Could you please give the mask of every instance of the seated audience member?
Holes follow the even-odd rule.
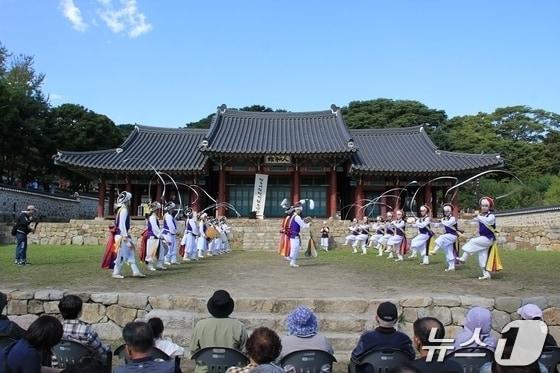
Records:
[[[541,309],[537,305],[533,304],[527,304],[519,308],[517,312],[523,320],[539,320],[543,321],[543,313]],[[544,346],[553,347],[557,346],[557,343],[553,336],[548,332],[545,342]]]
[[[379,305],[377,310],[376,319],[378,326],[375,330],[366,332],[361,336],[357,345],[352,352],[352,360],[358,360],[366,353],[370,351],[378,351],[386,349],[394,349],[399,350],[406,354],[411,360],[414,359],[415,355],[410,338],[404,333],[397,331],[395,327],[398,321],[397,308],[392,302],[384,302]]]
[[[415,367],[409,364],[405,364],[405,365],[400,366],[389,370],[388,373],[420,373],[422,372]]]
[[[96,373],[103,372],[107,369],[99,360],[99,359],[89,356],[80,359],[79,362],[67,366],[61,373]]]
[[[151,356],[151,351],[154,346],[154,336],[151,328],[146,322],[129,322],[123,329],[123,338],[125,342],[126,352],[130,360],[127,364],[116,368],[114,373],[121,373],[136,372],[140,371],[148,373],[176,373],[176,366],[174,360],[164,361],[155,361]]]
[[[62,325],[58,319],[52,316],[45,315],[40,317],[32,323],[21,339],[3,350],[0,354],[0,371],[7,371],[13,373],[30,373],[53,372],[60,372],[60,369],[42,367],[42,360],[43,354],[50,354],[52,347],[59,343],[62,337],[63,331]]]
[[[100,356],[104,356],[110,351],[110,347],[102,343],[97,333],[92,327],[92,326],[78,319],[82,310],[82,301],[77,295],[65,295],[60,301],[58,305],[59,310],[63,319],[63,339],[78,342],[97,352]]]
[[[463,330],[455,339],[454,346],[455,350],[470,347],[480,347],[487,348],[494,351],[497,343],[496,339],[491,335],[492,315],[489,310],[481,307],[472,307],[467,313],[464,324]],[[478,328],[479,330],[478,336],[474,333]]]
[[[156,317],[148,320],[148,323],[151,327],[154,335],[155,343],[155,347],[159,349],[165,353],[169,356],[174,358],[177,357],[182,357],[184,353],[184,349],[180,346],[174,343],[168,338],[163,338],[164,325],[161,319]]]
[[[212,317],[201,320],[195,325],[191,339],[190,349],[192,354],[203,348],[212,347],[224,347],[236,349],[240,351],[244,350],[247,339],[247,332],[245,327],[238,319],[228,318],[233,311],[234,307],[234,301],[226,290],[217,290],[208,301],[207,308]]]
[[[440,346],[441,342],[430,342],[429,337],[432,329],[436,329],[435,339],[440,340],[445,337],[445,330],[443,325],[438,319],[431,317],[425,317],[416,320],[413,325],[413,330],[414,334],[413,338],[413,342],[420,355],[420,358],[411,363],[415,367],[422,373],[461,373],[463,370],[459,363],[449,360],[445,360],[441,362],[437,361],[439,354],[445,355],[447,350],[436,350],[430,362],[426,361],[430,350],[424,348],[430,346]]]
[[[494,360],[493,362],[489,362],[485,364],[479,369],[479,373],[548,373],[548,369],[542,364],[538,360],[527,366],[504,366],[500,365]],[[504,357],[511,356],[514,345],[518,332],[518,328],[513,328],[502,334],[500,338],[506,339],[506,342],[502,356]]]
[[[229,368],[225,373],[284,373],[284,369],[275,363],[276,359],[279,357],[282,346],[279,336],[271,329],[264,327],[255,329],[247,341],[246,347],[250,362],[247,366],[242,368],[234,367]]]
[[[25,330],[20,327],[15,323],[9,320],[7,316],[3,315],[2,313],[4,309],[7,305],[7,297],[5,293],[0,292],[0,336],[6,336],[13,339],[18,340],[22,338],[25,332]]]
[[[323,334],[318,333],[318,325],[316,316],[309,308],[302,306],[298,306],[287,316],[286,323],[286,327],[288,331],[288,335],[281,338],[282,349],[280,359],[292,352],[303,350],[322,350],[331,354],[335,353],[330,343]]]

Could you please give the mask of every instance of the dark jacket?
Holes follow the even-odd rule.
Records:
[[[25,332],[25,330],[15,323],[11,321],[4,315],[0,315],[0,336],[6,336],[13,339],[18,340],[22,338]]]
[[[437,356],[435,356],[431,362],[426,362],[425,358],[420,358],[413,361],[410,365],[416,368],[423,373],[462,373],[463,369],[461,365],[455,361],[449,360],[445,360],[442,362],[437,362]]]
[[[372,350],[395,349],[404,352],[411,360],[414,359],[415,355],[411,340],[407,335],[392,328],[379,327],[372,331],[366,332],[361,336],[357,345],[352,352],[352,360],[358,360],[366,353]]]
[[[146,357],[148,358],[135,359],[131,361],[125,365],[120,366],[115,369],[115,373],[143,372],[144,373],[173,373],[177,372],[174,360],[166,361],[155,361],[150,357]]]
[[[27,213],[23,212],[17,217],[15,228],[17,232],[27,234],[32,231],[29,227],[32,221],[31,217],[30,217]]]
[[[20,339],[19,341],[9,346],[5,349],[0,351],[0,372],[6,371],[5,366],[9,369],[10,373],[41,373],[42,357],[42,353],[34,347],[25,339]]]

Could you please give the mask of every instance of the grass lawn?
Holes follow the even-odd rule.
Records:
[[[211,257],[195,263],[184,263],[165,271],[149,272],[142,266],[142,270],[149,276],[145,279],[129,278],[122,280],[111,279],[109,272],[101,269],[100,264],[103,248],[99,246],[29,246],[28,257],[32,264],[24,267],[16,266],[13,261],[14,246],[0,246],[0,289],[34,289],[48,287],[85,291],[132,291],[152,294],[175,293],[206,296],[219,287],[229,289],[237,296],[252,297],[366,297],[370,298],[409,295],[427,295],[435,293],[468,294],[491,296],[511,295],[520,296],[560,294],[560,252],[501,251],[505,269],[490,281],[478,281],[479,270],[476,259],[471,256],[469,263],[454,273],[446,273],[443,254],[431,258],[432,265],[424,267],[414,260],[397,263],[371,253],[365,256],[350,253],[349,249],[341,249],[325,253],[320,251],[318,259],[300,258],[300,268],[290,268],[284,260],[272,252],[234,250],[231,254],[217,257]]]

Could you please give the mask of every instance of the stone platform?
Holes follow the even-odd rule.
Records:
[[[473,306],[483,306],[493,311],[493,333],[497,333],[510,321],[518,318],[516,311],[522,304],[535,303],[544,309],[544,317],[550,332],[556,339],[560,341],[560,295],[527,298],[511,297],[486,298],[475,296],[458,296],[442,294],[429,297],[401,297],[393,299],[339,298],[236,298],[235,312],[232,316],[242,321],[250,331],[259,326],[266,326],[275,330],[281,335],[285,334],[284,320],[288,312],[298,305],[307,305],[315,311],[320,323],[320,331],[326,334],[333,345],[337,359],[341,362],[338,371],[349,359],[350,353],[362,332],[374,327],[374,315],[379,303],[386,300],[392,301],[398,305],[400,319],[399,328],[412,337],[412,322],[421,316],[435,316],[445,324],[448,337],[454,337],[461,328],[466,311]],[[92,324],[103,340],[116,344],[120,343],[122,328],[127,322],[137,319],[145,320],[156,316],[161,318],[166,325],[165,333],[177,343],[188,348],[193,327],[197,321],[208,316],[206,308],[206,298],[181,295],[171,295],[165,294],[153,296],[139,293],[82,293],[75,293],[85,301],[81,319]],[[8,317],[25,328],[41,314],[58,314],[58,301],[67,291],[52,289],[34,291],[16,290],[1,290],[9,294]]]

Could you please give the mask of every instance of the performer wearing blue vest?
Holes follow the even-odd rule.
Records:
[[[447,272],[454,271],[458,253],[457,244],[458,235],[460,233],[456,219],[453,215],[454,206],[448,203],[443,205],[443,217],[440,222],[433,225],[438,226],[442,225],[444,229],[444,234],[441,235],[436,239],[433,254],[436,254],[440,248],[444,250],[448,267],[444,270]]]
[[[146,261],[148,264],[148,269],[151,271],[155,271],[159,269],[163,270],[167,269],[164,265],[165,252],[166,246],[161,243],[165,239],[160,226],[157,215],[157,211],[161,208],[161,204],[156,201],[149,204],[150,214],[147,224],[148,235]],[[154,266],[154,262],[157,264]]]
[[[384,233],[384,229],[383,218],[382,216],[377,216],[375,223],[372,224],[372,227],[371,232],[373,232],[369,239],[369,247],[377,247],[379,243],[379,240],[383,237]],[[383,255],[382,249],[378,249],[379,251],[378,257]]]
[[[387,258],[393,258],[394,256],[398,257],[394,261],[403,261],[406,253],[406,237],[405,235],[406,223],[403,219],[404,215],[403,211],[399,209],[400,210],[396,210],[396,219],[391,223],[394,234],[387,240],[387,246],[392,250]],[[404,241],[404,248],[402,247]]]
[[[184,235],[181,244],[185,245],[185,249],[183,259],[185,261],[199,260],[196,254],[196,249],[197,245],[196,241],[199,234],[199,230],[198,225],[196,221],[195,215],[191,207],[187,207],[185,210],[185,214],[187,217]]]
[[[166,256],[164,264],[167,265],[179,264],[177,261],[177,242],[176,238],[177,232],[177,223],[174,216],[173,217],[173,212],[176,206],[174,202],[169,202],[164,206],[165,216],[164,214],[163,229],[162,233],[167,243],[168,247],[168,251]]]
[[[305,223],[300,215],[302,210],[302,204],[298,202],[294,206],[294,216],[292,220],[291,220],[289,236],[290,234],[290,266],[295,268],[300,266],[296,264],[301,246],[300,232],[302,228],[308,228],[310,225],[310,223]]]
[[[382,237],[378,240],[377,249],[378,249],[380,254],[382,254],[384,245],[385,246],[387,246],[387,241],[392,237],[394,233],[394,229],[392,226],[392,219],[393,215],[391,211],[387,211],[386,216],[384,227],[384,233]],[[386,252],[390,252],[390,249],[387,247],[385,251]]]
[[[130,265],[134,277],[146,277],[140,271],[136,263],[135,252],[134,246],[129,232],[130,228],[130,218],[128,209],[132,196],[130,192],[122,192],[117,199],[117,210],[115,218],[115,244],[118,251],[116,257],[112,277],[114,278],[121,279],[125,277],[121,274],[123,265],[126,263]]]
[[[418,228],[418,234],[412,239],[411,243],[411,247],[412,253],[409,258],[414,258],[418,256],[422,258],[421,264],[425,265],[429,264],[429,259],[428,255],[429,245],[431,239],[434,234],[431,230],[430,227],[431,220],[429,214],[430,210],[428,206],[424,205],[420,207],[420,216],[413,225],[414,227]]]
[[[462,262],[466,262],[468,256],[478,252],[479,264],[482,270],[482,276],[478,277],[479,280],[491,279],[490,273],[486,268],[487,261],[490,248],[496,239],[495,231],[496,225],[496,219],[494,214],[492,213],[494,205],[493,199],[489,197],[484,197],[479,200],[481,212],[473,220],[479,224],[479,236],[471,239],[462,247],[463,255],[458,259]]]

